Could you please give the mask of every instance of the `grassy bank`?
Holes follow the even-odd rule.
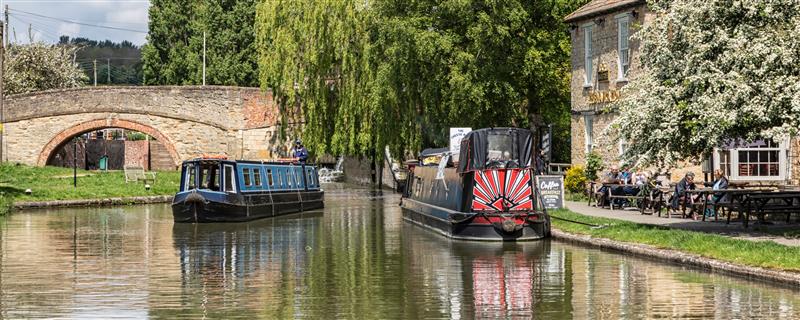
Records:
[[[77,187],[73,187],[73,172],[71,168],[51,167],[33,167],[21,165],[3,164],[0,168],[0,191],[7,199],[16,202],[79,199],[100,199],[114,197],[124,197],[158,195],[171,195],[177,191],[181,175],[176,171],[165,171],[156,173],[156,181],[151,186],[151,190],[146,190],[142,182],[133,182],[125,183],[123,171],[113,171],[105,172],[78,170]],[[31,189],[32,193],[28,195],[24,193],[26,189]],[[2,205],[4,200],[0,199],[0,212]]]
[[[758,242],[735,239],[729,237],[704,233],[671,229],[664,227],[645,225],[619,220],[586,216],[567,210],[557,210],[550,213],[555,217],[596,225],[606,225],[602,228],[597,228],[556,219],[551,220],[553,227],[568,233],[589,235],[618,241],[650,245],[658,248],[675,250],[718,260],[750,266],[792,271],[800,271],[800,248],[782,245],[771,242]]]

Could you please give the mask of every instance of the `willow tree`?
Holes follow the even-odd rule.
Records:
[[[627,140],[630,146],[625,155],[632,162],[642,164],[668,165],[678,160],[707,154],[726,140],[732,138],[783,137],[796,134],[800,124],[800,48],[796,39],[800,29],[800,2],[793,0],[755,1],[695,0],[663,0],[648,2],[654,13],[653,20],[642,27],[637,36],[640,40],[642,71],[624,91],[622,100],[617,104],[620,113],[610,133]]]
[[[530,126],[542,122],[542,118],[561,121],[563,130],[568,131],[569,36],[560,19],[584,0],[512,1],[469,0],[463,1],[339,1],[261,1],[257,9],[256,28],[262,86],[272,88],[286,114],[300,114],[305,120],[303,132],[306,141],[315,149],[334,153],[365,154],[388,145],[396,151],[415,151],[422,147],[447,144],[447,127]]]

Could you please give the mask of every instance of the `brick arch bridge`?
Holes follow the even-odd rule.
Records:
[[[105,128],[122,128],[143,132],[153,137],[165,147],[176,166],[183,160],[192,158],[204,153],[225,153],[234,158],[267,159],[284,154],[291,142],[279,138],[277,123],[279,123],[278,111],[270,92],[264,92],[257,88],[210,86],[147,86],[143,87],[89,87],[61,90],[45,91],[8,97],[5,102],[5,111],[3,160],[39,166],[45,165],[52,154],[74,137],[87,132]]]

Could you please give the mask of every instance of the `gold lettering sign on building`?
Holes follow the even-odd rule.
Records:
[[[620,91],[616,89],[601,91],[593,91],[589,92],[588,100],[589,104],[595,104],[613,102],[619,100],[620,96]]]

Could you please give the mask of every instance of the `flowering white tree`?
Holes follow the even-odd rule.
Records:
[[[669,165],[678,160],[706,155],[726,139],[766,137],[778,138],[796,134],[800,125],[800,40],[800,0],[649,0],[649,8],[654,11],[653,20],[642,26],[635,37],[640,40],[640,55],[642,70],[623,91],[622,99],[611,107],[618,108],[620,115],[606,132],[613,138],[624,138],[630,146],[623,156],[627,161],[640,165]]]
[[[83,71],[73,62],[73,55],[77,49],[73,46],[44,44],[40,42],[29,44],[12,44],[7,50],[5,59],[4,89],[6,94],[15,94],[52,89],[71,88],[83,85],[87,78]]]

